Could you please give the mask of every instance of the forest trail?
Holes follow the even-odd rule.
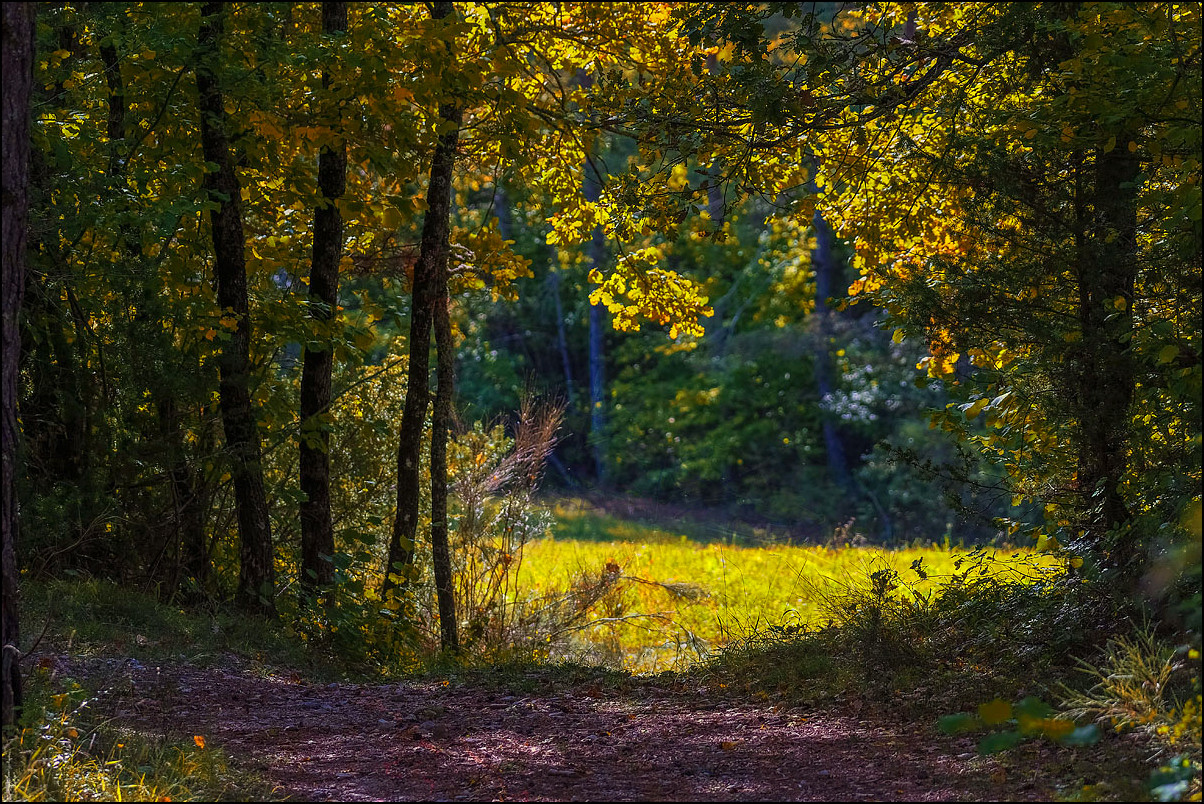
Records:
[[[619,689],[600,680],[548,681],[546,671],[533,670],[527,678],[538,692],[523,694],[440,680],[409,680],[384,684],[315,683],[276,674],[232,657],[225,667],[203,668],[191,665],[53,655],[54,675],[84,680],[102,690],[94,708],[117,723],[176,740],[202,736],[209,747],[223,747],[237,764],[256,772],[292,800],[366,801],[371,800],[1043,800],[1054,792],[1006,774],[994,761],[973,754],[973,740],[941,738],[923,725],[903,725],[864,717],[737,700],[718,689],[653,678],[633,680]]]

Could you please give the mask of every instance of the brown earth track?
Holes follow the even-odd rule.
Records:
[[[732,699],[718,690],[639,679],[617,691],[597,682],[544,684],[544,691],[524,695],[434,679],[377,684],[315,684],[267,673],[237,659],[218,669],[163,663],[156,666],[128,659],[85,659],[54,656],[54,674],[83,679],[102,691],[96,707],[121,725],[184,740],[200,734],[210,747],[222,746],[235,763],[255,770],[293,800],[700,800],[1043,800],[1053,792],[1019,780],[1012,784],[993,761],[974,756],[969,740],[951,741],[923,728]]]

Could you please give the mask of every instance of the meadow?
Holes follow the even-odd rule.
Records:
[[[839,619],[849,595],[876,588],[880,594],[924,598],[941,584],[983,574],[1034,580],[1060,572],[1062,562],[1051,555],[1013,547],[979,549],[944,542],[887,549],[860,544],[856,535],[823,545],[794,545],[758,539],[756,534],[698,535],[697,528],[652,525],[601,514],[580,504],[554,504],[555,521],[549,537],[527,544],[517,576],[517,596],[531,598],[569,588],[590,592],[588,612],[572,626],[572,636],[551,652],[551,657],[597,662],[637,672],[680,670],[707,658],[714,650],[767,629],[821,628]]]

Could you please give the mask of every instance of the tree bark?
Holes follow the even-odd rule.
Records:
[[[333,581],[334,540],[330,498],[329,432],[316,418],[330,406],[333,354],[325,330],[310,342],[304,352],[300,392],[301,437],[299,466],[301,490],[307,497],[300,507],[303,588],[311,589],[330,585]],[[343,222],[336,201],[345,192],[347,160],[345,143],[340,142],[336,148],[323,147],[319,156],[318,183],[322,197],[314,218],[313,248],[309,286],[309,315],[323,326],[336,315],[338,299],[338,270],[343,248]],[[347,31],[347,2],[328,2],[321,5],[323,32],[328,35]],[[323,72],[323,87],[330,88],[330,74]]]
[[[813,226],[817,245],[810,255],[816,281],[816,294],[815,309],[817,341],[814,358],[814,377],[821,400],[833,392],[835,384],[831,345],[833,313],[827,302],[838,282],[840,271],[833,254],[833,232],[818,211],[813,215]],[[825,412],[820,417],[828,469],[833,479],[841,486],[852,487],[852,481],[841,436],[831,413]]]
[[[573,411],[575,403],[575,387],[569,350],[560,288],[561,284],[561,270],[555,247],[550,247],[549,266],[547,281],[549,293],[553,299],[554,311],[557,321],[557,347],[565,382],[565,399],[568,410]]]
[[[220,406],[235,496],[240,536],[240,572],[236,601],[241,608],[261,615],[275,615],[274,567],[270,522],[261,467],[261,446],[251,401],[250,324],[243,225],[240,203],[240,185],[232,163],[223,95],[215,70],[223,28],[224,2],[204,3],[199,36],[199,62],[196,73],[200,101],[202,142],[205,161],[217,164],[217,169],[206,173],[205,184],[210,200],[217,205],[210,215],[217,270],[218,302],[223,312],[238,321],[218,360]]]
[[[589,316],[588,360],[590,401],[590,442],[594,460],[596,480],[599,486],[605,486],[607,479],[607,442],[606,431],[604,331],[606,324],[606,309],[600,304],[591,304]],[[600,226],[593,228],[589,253],[591,268],[602,273],[606,257],[606,247],[604,235]],[[595,202],[599,199],[601,190],[601,177],[588,159],[584,169],[583,194],[586,200]]]
[[[440,620],[441,646],[445,652],[457,652],[459,648],[454,590],[449,539],[447,446],[449,440],[453,406],[455,353],[450,321],[446,258],[439,279],[439,292],[434,313],[434,326],[437,360],[436,372],[437,382],[432,421],[430,466],[431,478],[431,539],[437,602]]]
[[[208,565],[204,541],[204,517],[208,502],[198,485],[196,473],[189,464],[182,419],[176,397],[166,379],[168,373],[162,356],[171,345],[162,342],[161,327],[154,312],[154,293],[143,284],[137,287],[138,298],[135,315],[136,329],[131,344],[137,352],[130,359],[145,360],[149,356],[152,362],[145,387],[154,401],[158,423],[158,435],[166,452],[172,513],[167,533],[178,543],[180,559],[169,580],[170,588],[177,588],[180,569],[200,587],[207,581]],[[120,67],[120,55],[111,38],[100,50],[109,92],[107,130],[110,151],[108,174],[115,187],[124,183],[127,167],[122,157],[127,157],[125,89]],[[144,278],[147,271],[138,234],[131,223],[120,228],[123,259],[138,267]],[[160,342],[149,350],[143,338],[157,338]]]
[[[1077,483],[1085,514],[1087,537],[1095,550],[1111,550],[1106,563],[1131,577],[1138,569],[1140,547],[1134,535],[1124,532],[1130,516],[1120,489],[1126,471],[1130,408],[1134,396],[1136,372],[1129,346],[1133,330],[1133,304],[1137,270],[1137,180],[1140,170],[1140,160],[1121,145],[1108,153],[1096,152],[1090,214],[1081,241],[1078,272],[1080,325],[1082,329],[1081,350],[1077,367],[1076,396],[1080,406],[1076,416],[1079,432]],[[1130,137],[1118,137],[1118,142],[1127,142]]]
[[[13,727],[22,712],[22,689],[19,660],[18,572],[16,550],[18,523],[18,502],[16,493],[18,422],[16,399],[20,344],[18,321],[24,287],[25,251],[27,240],[30,125],[35,7],[33,3],[4,3],[2,12],[3,72],[3,143],[3,262],[2,360],[2,478],[2,501],[0,548],[2,555],[2,672],[0,676],[0,725]]]
[[[432,157],[428,184],[427,203],[412,286],[412,306],[410,328],[407,391],[399,437],[397,491],[397,508],[382,588],[382,597],[397,584],[391,576],[400,572],[403,584],[407,579],[403,576],[413,566],[420,501],[420,465],[422,434],[429,402],[429,358],[431,329],[435,308],[440,296],[440,284],[448,256],[452,175],[462,110],[454,104],[440,104],[439,115],[442,120],[455,124],[455,128],[441,135]],[[452,12],[451,2],[435,2],[431,16],[439,20]]]

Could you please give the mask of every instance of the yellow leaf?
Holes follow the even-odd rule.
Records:
[[[1041,731],[1048,737],[1055,740],[1061,739],[1071,734],[1076,727],[1072,721],[1060,718],[1046,718],[1041,720]]]
[[[892,335],[892,342],[897,344],[902,343],[905,337],[905,332],[901,329],[896,329]]]
[[[1010,719],[1012,715],[1012,707],[1010,703],[1001,699],[997,698],[987,703],[980,704],[978,709],[980,717],[984,724],[989,725],[998,725]]]
[[[194,735],[194,743],[200,748],[205,748],[206,742],[205,738],[200,735]]]
[[[738,743],[735,741],[723,741],[718,745],[722,750],[726,750],[728,751],[733,750],[737,747]]]
[[[1058,549],[1060,545],[1056,538],[1046,535],[1042,535],[1038,537],[1037,543],[1035,548],[1036,552],[1043,552],[1052,551]]]
[[[989,398],[984,397],[984,398],[978,400],[966,410],[966,415],[967,419],[974,419],[990,402]]]

